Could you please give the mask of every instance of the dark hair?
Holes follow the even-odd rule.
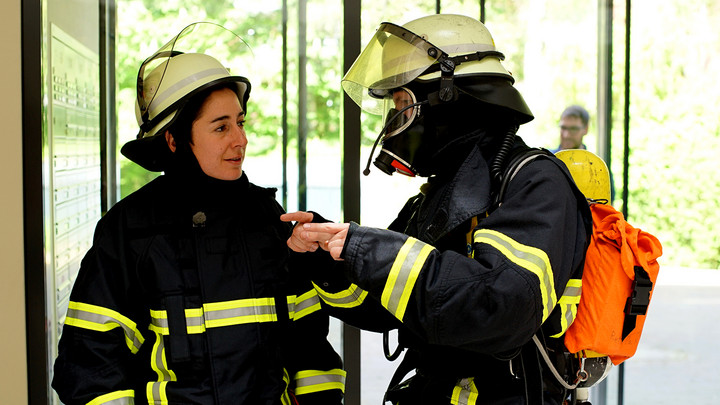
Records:
[[[571,105],[564,110],[561,115],[561,118],[572,117],[580,118],[586,128],[589,122],[589,114],[586,109],[579,105]]]
[[[168,131],[172,134],[178,148],[183,148],[188,147],[191,143],[192,124],[197,118],[202,107],[210,94],[218,90],[225,89],[229,89],[236,93],[238,90],[237,85],[233,82],[224,82],[201,91],[189,98],[187,102],[178,109],[177,117],[172,124],[168,127]]]

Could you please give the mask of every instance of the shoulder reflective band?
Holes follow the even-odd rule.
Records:
[[[398,319],[402,321],[412,290],[422,268],[430,252],[435,248],[414,238],[409,237],[399,251],[392,266],[385,285],[381,298],[381,304]]]
[[[546,320],[557,302],[557,297],[554,288],[554,282],[552,269],[547,254],[541,250],[537,248],[521,244],[509,237],[499,232],[487,229],[480,229],[475,233],[474,242],[488,244],[496,249],[514,263],[534,274],[538,279],[540,290],[542,295],[543,311],[542,322]]]
[[[87,405],[134,405],[134,390],[123,390],[109,393],[100,396],[87,403]]]
[[[126,317],[115,311],[110,309],[94,305],[70,301],[65,322],[66,325],[102,332],[106,332],[120,326],[124,331],[125,340],[128,347],[133,354],[137,352],[144,342],[144,338],[137,328],[136,323]]]
[[[353,283],[348,289],[335,293],[328,293],[314,283],[313,284],[316,290],[321,299],[329,305],[334,307],[349,308],[356,307],[362,304],[368,292],[363,290]]]
[[[297,320],[321,309],[320,300],[316,291],[313,289],[299,296],[288,296],[288,311],[290,319]]]
[[[461,379],[453,389],[451,400],[451,404],[456,405],[475,405],[477,400],[478,395],[478,391],[476,386],[474,382],[474,377]]]
[[[185,314],[188,334],[199,333],[204,333],[207,328],[230,326],[234,325],[277,321],[277,315],[275,309],[275,303],[273,298],[255,298],[203,304],[203,308],[195,308],[185,309]],[[150,329],[165,335],[169,334],[167,311],[163,310],[150,310],[151,316],[151,322]]]
[[[343,369],[333,369],[328,371],[314,370],[306,370],[297,372],[294,378],[296,385],[296,394],[300,395],[322,391],[338,389],[344,393],[346,373]]]
[[[582,279],[570,279],[562,295],[558,301],[558,305],[561,311],[560,324],[561,330],[556,334],[550,336],[554,338],[559,337],[567,330],[574,320],[577,314],[577,307],[580,301],[582,286]]]

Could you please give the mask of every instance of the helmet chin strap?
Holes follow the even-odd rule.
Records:
[[[370,172],[370,167],[373,155],[377,145],[382,137],[386,132],[392,122],[408,109],[430,103],[426,99],[425,101],[414,103],[404,107],[400,110],[389,120],[387,122],[380,132],[374,143],[370,154],[367,163],[366,167],[363,172],[364,176],[368,176]]]
[[[449,102],[457,99],[457,92],[454,87],[453,80],[455,67],[455,63],[450,59],[445,58],[441,58],[440,63],[441,74],[440,83],[440,88],[438,92],[438,97],[441,102]]]

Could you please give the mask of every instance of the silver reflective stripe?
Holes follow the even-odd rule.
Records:
[[[345,385],[346,371],[339,369],[335,369],[326,371],[318,370],[306,370],[298,372],[295,376],[296,390],[296,394],[300,395],[310,393],[335,389],[339,389],[344,392]]]
[[[399,251],[388,275],[386,283],[381,298],[381,304],[398,319],[402,320],[413,289],[422,268],[429,254],[435,248],[412,237],[407,239]]]
[[[207,328],[230,326],[234,325],[277,321],[277,317],[274,298],[258,298],[256,299],[246,299],[204,304],[202,308],[193,308],[185,309],[185,318],[188,334],[204,333]],[[170,334],[166,310],[150,310],[151,320],[151,330],[166,335]]]
[[[207,81],[206,78],[212,76],[219,76],[223,77],[228,75],[228,73],[225,69],[219,68],[214,68],[197,72],[175,83],[164,90],[162,94],[156,94],[153,100],[153,105],[161,105],[165,100],[176,92],[189,84],[201,81]]]
[[[275,305],[264,305],[260,306],[245,307],[237,308],[219,309],[212,311],[205,311],[205,321],[208,323],[227,320],[231,318],[244,318],[251,317],[259,319],[269,315],[275,315]]]
[[[335,307],[340,307],[349,308],[361,305],[368,293],[355,284],[353,284],[346,290],[336,293],[329,293],[324,291],[320,287],[313,283],[316,290],[321,299],[328,304]]]
[[[477,401],[478,391],[476,387],[474,382],[474,378],[465,378],[460,380],[453,389],[453,393],[451,399],[451,404],[456,405],[475,405]]]
[[[158,381],[175,381],[177,380],[176,376],[172,370],[170,370],[167,364],[164,346],[164,341],[163,337],[159,332],[155,332],[156,340],[152,354],[152,362],[151,367],[158,375]]]
[[[81,328],[104,332],[111,330],[117,327],[121,327],[124,332],[126,343],[133,354],[136,353],[143,344],[144,339],[137,327],[135,322],[115,311],[107,308],[78,302],[70,301],[68,307],[67,315],[65,320],[65,324]]]
[[[294,297],[294,299],[289,298],[288,308],[291,315],[291,319],[297,320],[321,309],[320,299],[316,291],[314,289],[305,293],[298,297]]]
[[[558,301],[558,305],[561,311],[560,325],[560,329],[558,333],[551,335],[551,337],[560,337],[570,326],[573,323],[577,313],[577,307],[580,301],[582,286],[582,279],[570,279],[567,284],[563,294]]]
[[[147,384],[146,393],[148,397],[148,404],[167,404],[167,395],[166,393],[167,381],[163,381],[161,382],[151,382]]]

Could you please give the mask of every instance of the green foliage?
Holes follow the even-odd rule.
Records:
[[[720,150],[720,130],[716,116],[720,100],[720,84],[716,79],[720,73],[720,64],[716,56],[720,51],[720,37],[716,31],[720,8],[714,2],[697,0],[689,4],[671,3],[659,8],[652,3],[642,3],[633,13],[644,17],[633,20],[631,108],[629,190],[628,214],[630,222],[656,235],[663,244],[663,262],[680,266],[719,269],[720,265],[720,235],[715,229],[715,224],[720,222],[720,179],[717,175],[717,157]],[[693,25],[672,23],[679,20],[692,21]]]
[[[150,181],[158,176],[158,173],[150,172],[128,160],[122,160],[120,170],[122,174],[120,180],[121,198],[124,198]]]

